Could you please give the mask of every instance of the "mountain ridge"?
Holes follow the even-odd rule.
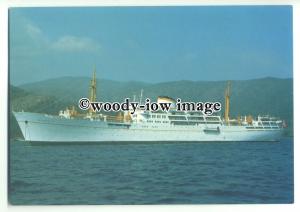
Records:
[[[269,77],[265,78],[246,80],[231,80],[230,117],[236,117],[240,115],[251,115],[255,116],[268,114],[269,115],[276,116],[288,121],[289,125],[293,125],[293,82],[292,78],[284,79]],[[125,98],[133,99],[133,95],[136,95],[136,100],[139,100],[140,90],[144,90],[144,98],[148,97],[154,102],[158,96],[168,96],[175,99],[180,98],[184,101],[200,102],[211,101],[224,103],[224,92],[228,81],[188,81],[184,80],[158,83],[151,84],[137,81],[131,82],[120,82],[111,80],[97,79],[97,101],[123,102]],[[23,85],[16,87],[12,85],[10,91],[11,109],[18,111],[20,110],[53,114],[58,114],[59,110],[63,110],[68,106],[74,105],[76,107],[80,98],[89,96],[89,87],[90,79],[87,77],[63,77],[61,78],[51,79]]]

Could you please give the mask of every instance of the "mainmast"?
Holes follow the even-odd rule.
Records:
[[[94,67],[93,77],[92,78],[90,84],[90,93],[89,98],[90,102],[96,102],[96,67]],[[91,110],[90,108],[90,112],[93,112],[92,108]]]
[[[141,106],[142,102],[143,94],[143,89],[141,89],[140,99],[139,103]]]
[[[232,82],[228,81],[226,90],[225,91],[225,110],[224,117],[226,124],[229,124],[229,120],[230,104],[230,89],[231,83]]]

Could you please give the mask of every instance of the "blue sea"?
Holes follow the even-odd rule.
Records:
[[[277,142],[214,142],[192,143],[161,143],[145,144],[141,143],[123,144],[71,144],[49,145],[32,145],[23,141],[10,140],[9,157],[9,202],[14,205],[91,204],[195,204],[238,203],[292,203],[294,198],[293,193],[293,138],[287,138]]]

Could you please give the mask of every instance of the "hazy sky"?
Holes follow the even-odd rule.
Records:
[[[17,85],[25,83],[64,76],[91,76],[94,65],[96,65],[97,77],[124,81],[135,80],[149,82],[156,82],[180,80],[218,80],[259,78],[268,76],[284,78],[292,77],[292,7],[286,6],[263,6],[207,7],[111,7],[59,8],[16,8],[10,9],[9,29],[10,47],[10,71],[12,84]]]

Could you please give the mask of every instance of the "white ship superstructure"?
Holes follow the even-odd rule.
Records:
[[[225,94],[225,110],[224,119],[219,115],[205,115],[201,112],[178,112],[173,106],[168,112],[160,111],[154,112],[141,110],[137,110],[132,115],[130,110],[113,117],[97,113],[90,111],[86,114],[79,114],[74,108],[61,111],[58,116],[37,113],[25,112],[14,112],[15,116],[26,141],[51,142],[138,142],[165,141],[188,141],[192,142],[199,141],[278,141],[281,137],[285,123],[280,119],[269,116],[258,116],[255,120],[250,116],[239,117],[236,119],[229,119],[229,85]],[[91,93],[90,98],[96,99],[96,79],[94,74],[91,84]],[[158,97],[157,102],[166,102],[175,103],[171,98],[165,97]]]

